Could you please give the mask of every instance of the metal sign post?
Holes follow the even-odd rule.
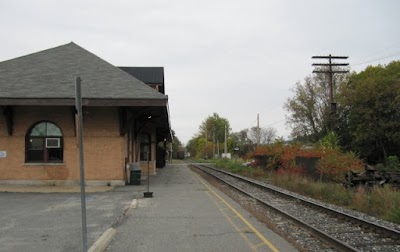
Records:
[[[149,179],[150,175],[149,170],[149,154],[151,153],[147,152],[147,192],[144,192],[144,198],[152,198],[153,196],[153,192],[150,192],[149,189]]]
[[[82,108],[81,85],[81,81],[80,77],[76,77],[75,94],[76,94],[75,99],[75,104],[78,115],[78,141],[79,153],[80,175],[81,198],[82,225],[83,245],[83,252],[87,252],[88,248],[87,240],[87,236],[86,213],[86,208],[85,189],[84,166],[83,142],[83,131]]]

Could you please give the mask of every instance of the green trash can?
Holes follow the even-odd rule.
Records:
[[[141,185],[141,171],[139,163],[132,163],[130,169],[130,185]]]
[[[132,171],[131,172],[131,185],[141,185],[141,170],[134,170]]]

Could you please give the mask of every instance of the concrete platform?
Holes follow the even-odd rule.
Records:
[[[151,177],[150,189],[154,194],[154,198],[138,198],[127,213],[126,218],[120,226],[116,227],[117,235],[108,247],[106,251],[161,251],[165,252],[172,251],[298,251],[283,239],[267,228],[239,205],[221,192],[214,188],[198,175],[190,170],[186,164],[169,164],[166,168],[157,170],[157,176]]]

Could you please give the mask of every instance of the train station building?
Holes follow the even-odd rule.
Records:
[[[116,67],[72,42],[68,44],[9,60],[0,62],[0,184],[31,184],[46,185],[79,184],[79,150],[77,146],[77,116],[75,106],[75,80],[78,75],[82,81],[82,91],[85,177],[88,185],[124,185],[130,182],[128,164],[136,163],[145,173],[148,167],[151,174],[165,165],[165,153],[166,143],[172,139],[169,119],[168,98],[165,94],[163,67]]]

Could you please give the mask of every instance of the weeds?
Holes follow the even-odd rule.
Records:
[[[400,224],[400,192],[392,189],[388,186],[368,188],[362,187],[358,187],[353,190],[347,189],[342,185],[337,183],[328,183],[316,182],[310,179],[295,173],[275,172],[267,171],[261,168],[245,167],[238,163],[228,160],[217,160],[216,166],[232,172],[260,180],[264,180],[268,179],[273,184],[291,191],[329,203],[346,207],[355,210],[392,222]]]

